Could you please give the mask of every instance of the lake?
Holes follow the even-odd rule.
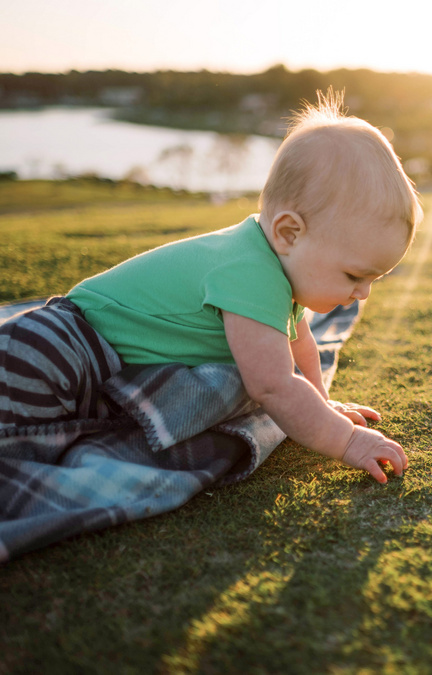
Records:
[[[182,189],[220,193],[237,193],[247,191],[258,191],[262,188],[280,140],[254,136],[223,135],[213,132],[189,131],[131,124],[110,119],[110,110],[94,108],[71,108],[54,107],[35,111],[0,111],[0,171],[16,171],[21,179],[45,178],[56,179],[85,174],[92,174],[118,180],[126,177],[139,182]]]

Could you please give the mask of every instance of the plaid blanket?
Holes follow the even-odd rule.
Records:
[[[149,517],[175,509],[209,486],[219,486],[242,480],[255,471],[284,438],[284,434],[263,411],[248,399],[235,366],[209,364],[190,369],[178,363],[164,366],[128,366],[105,381],[100,392],[115,408],[117,414],[108,418],[78,419],[0,428],[0,561],[7,561],[21,554],[80,533],[94,531],[125,522]],[[358,304],[310,319],[312,328],[317,338],[328,385],[336,369],[338,351],[350,332],[359,312]],[[15,313],[44,303],[0,307],[0,323]]]

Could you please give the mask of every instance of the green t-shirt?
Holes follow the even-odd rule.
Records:
[[[293,304],[291,288],[277,257],[270,247],[259,224],[257,216],[251,216],[242,223],[211,233],[171,243],[136,256],[98,275],[85,280],[73,288],[67,297],[78,306],[86,319],[113,347],[126,363],[147,364],[181,362],[191,366],[207,363],[234,363],[225,335],[221,309],[238,314],[271,326],[295,339],[296,335],[295,325],[303,315],[303,308]]]

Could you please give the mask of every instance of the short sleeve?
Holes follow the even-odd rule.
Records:
[[[291,287],[283,272],[278,260],[266,259],[258,261],[252,257],[245,256],[235,261],[217,266],[207,274],[203,280],[203,304],[211,305],[217,308],[250,318],[270,326],[288,335],[288,328],[293,309]]]

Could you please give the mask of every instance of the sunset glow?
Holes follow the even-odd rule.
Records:
[[[352,69],[362,67],[383,71],[412,71],[432,73],[432,51],[429,44],[431,3],[420,0],[413,0],[409,5],[387,1],[365,0],[357,3],[344,0],[309,0],[295,3],[284,0],[250,1],[246,4],[240,0],[215,0],[211,3],[193,0],[46,0],[42,3],[31,0],[15,0],[2,8],[2,38],[0,42],[0,72],[19,72],[27,71],[62,72],[70,70],[113,69],[144,71],[164,69],[245,72],[259,72],[280,63],[293,70],[308,68],[323,70],[344,67]]]

